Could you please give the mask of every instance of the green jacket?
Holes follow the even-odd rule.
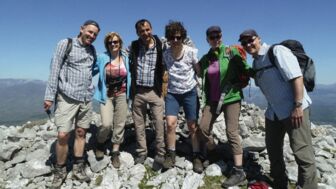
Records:
[[[208,69],[210,60],[214,59],[219,61],[220,75],[220,79],[221,91],[225,85],[230,85],[227,93],[224,99],[224,104],[230,103],[236,101],[243,99],[243,94],[242,89],[240,85],[241,82],[240,75],[247,74],[250,69],[250,67],[240,53],[237,47],[227,47],[222,44],[219,49],[215,50],[210,49],[208,53],[203,56],[200,61],[201,74],[202,82],[202,97],[203,105],[209,104],[209,90],[210,92],[208,77]],[[227,53],[231,53],[231,55]]]

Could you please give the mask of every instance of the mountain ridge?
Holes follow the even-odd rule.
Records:
[[[48,118],[43,109],[43,100],[47,81],[45,81],[34,79],[15,79],[8,78],[4,79],[0,79],[0,125],[9,125],[22,124],[28,121],[31,121]],[[336,83],[331,85],[322,84],[318,84],[313,92],[309,93],[309,95],[312,99],[313,103],[311,109],[311,117],[312,121],[321,124],[329,124],[336,125],[336,102]],[[247,87],[244,89],[245,101],[256,105],[263,109],[265,109],[267,105],[266,101],[259,89],[256,87]],[[98,103],[94,103],[96,108]]]

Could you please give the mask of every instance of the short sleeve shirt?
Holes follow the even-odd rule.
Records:
[[[194,68],[194,65],[198,63],[197,54],[197,49],[184,45],[183,46],[183,54],[181,58],[180,59],[176,59],[172,56],[172,52],[171,48],[168,48],[163,54],[163,59],[165,64],[168,71],[169,78],[168,83],[168,92],[171,93],[178,94],[182,94],[187,92],[193,89],[197,84],[196,76]]]
[[[280,45],[274,46],[275,63],[278,65],[269,69],[262,70],[256,73],[255,80],[256,85],[260,87],[268,102],[268,107],[265,114],[266,118],[274,121],[274,115],[276,115],[280,121],[281,120],[289,117],[294,107],[294,93],[292,83],[289,81],[302,75],[297,59],[289,49]],[[253,66],[254,69],[259,69],[268,66],[272,64],[269,59],[268,54],[269,45],[263,44],[260,49],[258,53],[257,57],[254,57]],[[303,104],[302,108],[305,109],[311,104],[311,100],[307,93],[304,87],[303,98]]]

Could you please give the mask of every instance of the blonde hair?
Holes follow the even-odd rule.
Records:
[[[120,46],[120,50],[121,50],[123,45],[123,41],[121,37],[118,33],[114,32],[110,32],[106,34],[104,40],[104,44],[105,48],[109,53],[109,44],[108,44],[110,39],[114,37],[115,36],[118,38]]]

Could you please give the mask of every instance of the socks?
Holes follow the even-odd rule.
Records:
[[[74,164],[77,164],[85,162],[84,161],[84,160],[83,156],[79,157],[74,156],[73,159],[74,157]]]

